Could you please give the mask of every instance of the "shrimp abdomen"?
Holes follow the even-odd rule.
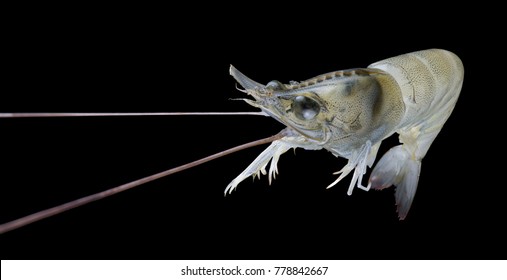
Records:
[[[396,186],[396,202],[400,219],[405,218],[411,206],[417,187],[421,166],[421,161],[451,113],[457,101],[462,85],[464,73],[462,62],[456,55],[448,51],[439,49],[431,49],[398,56],[377,62],[368,67],[371,68],[380,69],[393,77],[399,86],[405,108],[402,120],[398,125],[396,131],[402,144],[391,149],[382,157],[373,170],[369,181],[371,187],[375,189],[382,189],[392,185]]]
[[[404,103],[406,107],[403,120],[398,127],[401,128],[416,123],[420,123],[433,115],[438,114],[440,119],[439,124],[445,122],[452,111],[456,102],[460,92],[464,74],[462,61],[452,52],[440,49],[430,49],[402,55],[383,60],[372,64],[368,67],[382,70],[391,75],[397,82],[401,90]]]

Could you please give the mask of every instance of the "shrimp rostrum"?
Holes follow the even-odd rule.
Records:
[[[395,198],[399,218],[404,219],[409,211],[417,189],[422,160],[454,108],[461,89],[464,73],[463,65],[458,57],[449,51],[437,49],[431,49],[401,55],[374,63],[365,68],[360,68],[327,73],[305,81],[286,84],[275,81],[263,85],[250,79],[231,66],[230,73],[252,99],[243,99],[249,104],[260,109],[265,113],[287,126],[282,132],[284,137],[273,142],[245,170],[228,185],[225,191],[229,193],[236,188],[241,181],[250,176],[259,176],[266,173],[267,164],[271,161],[269,169],[269,183],[277,173],[277,165],[280,155],[292,148],[303,148],[309,150],[326,149],[335,156],[348,159],[348,163],[339,171],[334,173],[340,176],[328,186],[334,186],[353,171],[353,175],[347,192],[350,196],[355,187],[365,190],[374,189],[382,189],[396,185]],[[362,178],[368,168],[373,166],[381,141],[398,132],[401,144],[390,149],[376,164],[365,187]]]

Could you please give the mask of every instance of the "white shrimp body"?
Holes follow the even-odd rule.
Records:
[[[353,176],[347,193],[351,195],[354,186],[365,190],[386,188],[392,185],[396,186],[396,202],[400,219],[404,219],[409,211],[417,187],[422,159],[453,110],[461,89],[464,73],[463,66],[459,58],[451,52],[438,49],[431,49],[397,56],[371,64],[368,68],[353,69],[329,73],[298,83],[283,84],[277,81],[273,81],[264,86],[250,79],[231,66],[231,74],[254,100],[244,100],[286,125],[285,135],[282,139],[275,141],[236,178],[227,186],[226,193],[231,191],[247,177],[261,173],[266,174],[265,169],[270,160],[269,180],[277,172],[276,167],[279,156],[291,148],[299,147],[312,150],[325,149],[337,156],[347,158],[348,162],[337,174],[342,174],[329,187],[333,186],[354,170]],[[371,167],[381,142],[394,133],[398,133],[401,144],[391,149],[381,158],[372,172],[367,187],[362,186],[362,177],[366,171],[367,166]]]

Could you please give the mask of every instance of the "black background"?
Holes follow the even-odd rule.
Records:
[[[350,19],[310,20],[301,14],[283,20],[271,13],[269,7],[255,15],[232,14],[199,16],[187,9],[176,19],[181,10],[175,8],[156,13],[157,8],[138,11],[133,7],[125,10],[116,7],[105,12],[98,8],[81,14],[73,10],[51,14],[22,14],[11,21],[7,28],[1,112],[106,112],[253,111],[246,103],[230,99],[244,97],[227,71],[230,64],[258,82],[302,80],[330,71],[366,66],[384,58],[427,48],[442,48],[455,52],[465,64],[465,82],[456,108],[424,159],[417,194],[407,219],[401,222],[397,218],[392,189],[366,192],[356,189],[351,197],[346,194],[350,176],[330,190],[325,187],[337,178],[332,174],[346,163],[325,151],[292,150],[280,157],[278,178],[268,187],[267,177],[244,181],[232,195],[224,197],[223,190],[266,147],[255,147],[13,231],[0,236],[0,258],[5,259],[480,259],[505,258],[505,207],[501,198],[505,193],[503,179],[491,159],[501,158],[504,149],[498,132],[501,110],[490,89],[496,72],[484,64],[495,57],[495,51],[475,48],[473,44],[492,45],[488,35],[466,28],[462,19],[451,19],[429,12],[419,26],[415,17],[394,17],[393,23],[351,14]],[[214,116],[209,117],[114,117],[47,119],[0,119],[0,192],[0,222],[4,222],[167,169],[240,144],[272,135],[284,127],[270,118],[251,116]],[[394,136],[383,143],[378,158],[398,141]],[[267,22],[268,26],[246,27],[253,21]]]

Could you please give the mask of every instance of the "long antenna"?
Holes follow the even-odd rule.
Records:
[[[279,139],[285,135],[283,131],[276,135],[244,144],[235,147],[189,163],[161,172],[137,180],[100,192],[57,206],[14,220],[0,225],[0,234],[16,229],[41,220],[61,213],[69,210],[113,195],[133,188],[166,176],[194,167],[204,163],[224,156],[241,150],[263,144],[269,143]]]
[[[220,115],[248,115],[269,116],[263,112],[162,112],[140,113],[126,113],[100,112],[98,113],[0,113],[0,118],[29,118],[52,117],[90,117],[113,116],[187,116],[196,115],[194,116],[213,115],[217,116]]]

